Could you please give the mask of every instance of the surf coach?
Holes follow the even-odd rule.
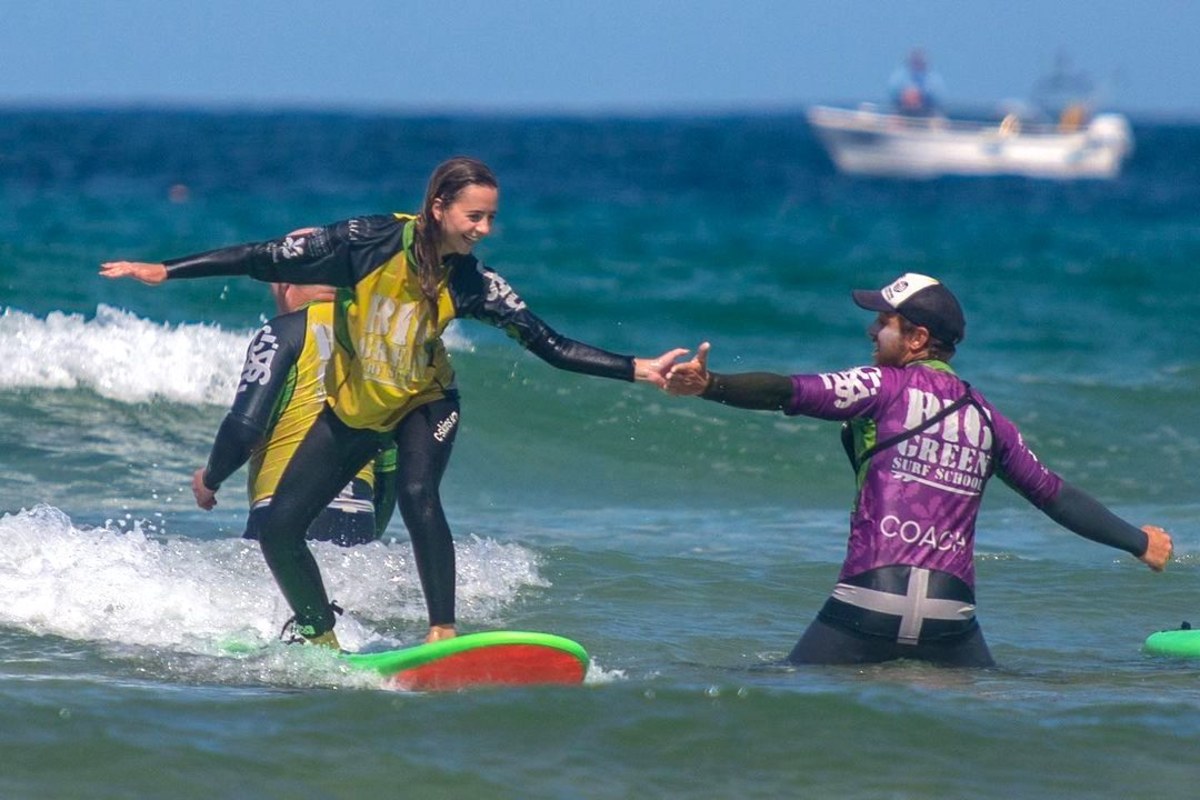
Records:
[[[874,365],[821,374],[787,376],[763,372],[721,374],[708,371],[709,343],[702,343],[693,359],[669,369],[666,389],[673,395],[692,395],[731,406],[843,421],[843,444],[856,475],[857,490],[846,557],[833,592],[787,658],[791,664],[873,663],[907,657],[949,666],[984,667],[994,663],[976,618],[973,553],[976,519],[988,479],[996,475],[1056,522],[1084,538],[1128,552],[1156,571],[1164,570],[1173,549],[1170,534],[1156,525],[1133,526],[1044,466],[1024,442],[1016,426],[955,372],[949,363],[965,333],[965,318],[958,300],[941,281],[909,272],[880,290],[856,290],[851,295],[858,306],[878,313],[867,332],[874,345]]]

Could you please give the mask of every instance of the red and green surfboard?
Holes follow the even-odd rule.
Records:
[[[581,645],[567,638],[545,633],[517,631],[490,631],[461,635],[451,639],[401,649],[370,653],[344,653],[340,657],[356,668],[378,672],[392,688],[413,691],[450,691],[483,686],[568,685],[582,683],[589,663],[588,654]]]

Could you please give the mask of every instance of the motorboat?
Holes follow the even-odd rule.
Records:
[[[957,120],[941,116],[910,116],[882,112],[869,104],[855,109],[815,106],[808,110],[808,119],[836,167],[846,174],[911,178],[932,178],[948,175],[980,176],[1011,175],[1062,180],[1115,178],[1133,149],[1133,136],[1127,117],[1117,113],[1102,113],[1088,119],[1063,116],[1058,123],[1030,123],[1011,113],[998,122]]]

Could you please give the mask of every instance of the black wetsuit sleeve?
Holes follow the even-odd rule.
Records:
[[[1040,509],[1057,523],[1084,538],[1122,550],[1140,558],[1146,552],[1149,540],[1145,532],[1118,517],[1096,499],[1068,483],[1064,482],[1057,496]]]
[[[722,374],[710,372],[711,380],[700,396],[705,399],[740,408],[756,410],[784,410],[793,397],[793,385],[789,377],[773,373],[759,372],[732,374]]]
[[[263,242],[230,246],[165,261],[168,279],[182,279],[245,275],[264,282],[283,282],[301,284],[326,284],[345,287],[352,286],[402,248],[404,222],[392,216],[376,215],[356,218]]]
[[[210,454],[204,477],[204,486],[214,491],[249,459],[253,451],[268,435],[276,420],[284,394],[290,390],[294,380],[294,367],[302,350],[307,332],[307,310],[301,310],[274,318],[259,330],[250,343],[234,401],[219,429]]]
[[[450,288],[457,314],[461,317],[475,319],[499,328],[533,354],[557,368],[594,376],[630,381],[634,380],[634,359],[630,356],[615,354],[562,336],[529,310],[524,302],[501,276],[469,256],[464,256],[453,267]]]

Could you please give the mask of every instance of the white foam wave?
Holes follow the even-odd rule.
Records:
[[[100,304],[94,318],[54,311],[44,319],[6,306],[0,314],[0,362],[6,366],[0,376],[0,389],[91,389],[103,397],[127,403],[141,403],[157,398],[190,405],[226,405],[235,393],[252,328],[230,332],[212,324],[169,324],[153,322],[116,308]],[[450,349],[468,349],[471,343],[453,327],[444,338]]]
[[[213,654],[230,640],[254,647],[274,641],[290,613],[265,566],[257,544],[240,539],[208,540],[158,536],[150,524],[109,522],[102,528],[77,528],[64,512],[44,505],[0,518],[0,626],[40,635],[54,635],[74,640],[163,648],[176,652]],[[348,612],[337,623],[342,645],[354,650],[381,641],[391,647],[423,635],[427,618],[409,544],[379,542],[350,549],[319,543],[313,545],[329,591]],[[537,555],[516,544],[504,544],[475,537],[457,543],[459,619],[465,627],[493,627],[524,587],[548,585],[539,575]],[[371,620],[384,620],[392,630],[377,632]]]
[[[128,403],[144,402],[156,397],[187,404],[226,404],[234,394],[251,330],[228,332],[213,324],[157,324],[110,306],[99,305],[95,317],[87,320],[83,315],[52,312],[44,319],[7,307],[0,317],[0,362],[6,365],[0,380],[0,388],[91,389],[102,396]]]

